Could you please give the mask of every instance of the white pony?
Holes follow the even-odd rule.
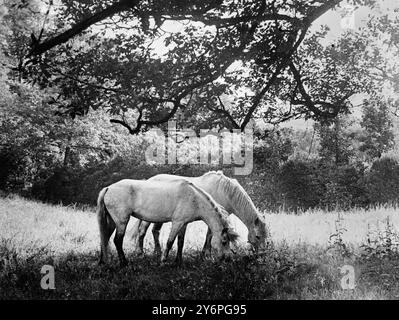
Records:
[[[148,181],[168,182],[175,181],[189,181],[209,193],[213,198],[217,202],[225,208],[228,212],[236,215],[248,228],[248,242],[253,246],[255,250],[264,249],[268,235],[268,231],[266,226],[250,197],[236,179],[232,179],[226,176],[220,171],[211,171],[199,177],[187,177],[165,174],[159,174],[147,180]],[[140,221],[135,222],[133,229],[133,237],[136,241],[136,248],[141,255],[143,252],[143,241],[150,222]],[[160,228],[162,227],[162,223],[155,223],[152,231],[155,245],[154,248],[155,254],[160,254],[161,250],[159,239]],[[178,243],[177,262],[181,261],[184,242],[184,230],[179,234]],[[208,228],[207,235],[203,250],[203,254],[209,254],[212,235],[211,229]]]
[[[208,193],[186,180],[181,179],[170,181],[149,181],[124,179],[101,190],[98,197],[97,206],[97,211],[101,242],[100,264],[107,261],[107,248],[110,236],[116,228],[114,240],[121,266],[125,266],[127,262],[123,250],[123,239],[127,225],[131,215],[135,217],[149,222],[162,223],[172,221],[172,226],[162,258],[163,262],[167,259],[169,252],[178,233],[186,227],[187,223],[197,220],[203,220],[212,231],[215,238],[211,245],[216,249],[219,258],[231,257],[230,241],[235,241],[238,235],[232,231],[228,224],[227,217],[228,213],[218,204],[212,198]]]

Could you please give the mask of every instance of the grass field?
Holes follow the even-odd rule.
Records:
[[[305,213],[296,216],[285,214],[264,214],[271,231],[273,245],[265,253],[258,255],[247,255],[245,249],[246,229],[237,218],[232,217],[233,224],[242,237],[237,245],[237,254],[232,262],[218,264],[210,259],[203,261],[200,257],[200,249],[205,238],[206,228],[202,222],[193,223],[188,227],[184,256],[185,262],[183,267],[173,266],[173,251],[166,265],[161,265],[152,254],[152,238],[147,235],[145,244],[146,254],[143,258],[134,255],[129,226],[123,247],[131,264],[121,270],[118,265],[114,246],[111,241],[112,263],[103,267],[97,266],[99,241],[96,217],[93,209],[79,210],[71,207],[53,206],[16,197],[0,198],[0,299],[205,299],[399,299],[399,257],[397,253],[398,239],[396,229],[399,225],[399,210],[392,208],[381,208],[369,211],[357,210],[346,213],[327,213],[319,211]],[[40,272],[43,265],[53,265],[55,272],[55,290],[43,290],[40,285],[43,276]],[[355,289],[345,289],[340,285],[343,275],[339,269],[345,265],[353,266],[355,271]],[[164,245],[170,225],[166,225],[161,232],[161,240]]]

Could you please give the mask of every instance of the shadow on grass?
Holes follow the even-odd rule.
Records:
[[[305,247],[287,250],[283,248],[273,249],[261,255],[249,255],[237,254],[233,261],[220,263],[209,260],[203,260],[198,253],[188,250],[184,258],[184,265],[180,267],[176,266],[171,258],[165,265],[161,265],[155,256],[149,255],[140,257],[129,255],[129,266],[120,269],[116,256],[105,266],[98,266],[98,252],[91,252],[84,254],[70,253],[62,255],[49,252],[46,248],[22,249],[16,250],[3,241],[0,245],[0,299],[179,299],[340,299],[397,298],[399,290],[399,271],[397,267],[399,258],[383,261],[375,258],[364,261],[355,260],[357,276],[356,290],[344,291],[339,287],[342,276],[338,270],[343,263],[347,263],[338,256],[326,255],[325,250]],[[43,265],[53,265],[55,272],[55,290],[43,290],[40,285],[43,276],[40,272]]]
[[[0,299],[275,299],[286,295],[301,296],[297,286],[298,278],[308,283],[317,271],[317,267],[310,264],[300,264],[278,251],[253,256],[237,255],[233,261],[221,263],[202,259],[197,252],[188,252],[184,258],[184,264],[180,267],[176,266],[171,258],[165,265],[161,265],[155,256],[138,257],[134,255],[128,256],[129,265],[121,269],[115,256],[106,266],[98,266],[98,252],[83,254],[70,253],[63,255],[54,255],[43,248],[37,248],[30,254],[17,252],[3,244],[0,248]],[[53,265],[55,272],[55,290],[43,290],[40,285],[43,274],[39,273],[43,265]]]

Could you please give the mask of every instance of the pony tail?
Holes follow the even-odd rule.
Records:
[[[100,191],[97,201],[97,212],[99,223],[102,219],[106,218],[106,209],[104,201],[104,197],[106,193],[108,190],[108,188],[105,188]]]
[[[108,240],[106,240],[107,226],[108,228],[107,217],[108,213],[104,202],[104,197],[108,189],[109,188],[105,188],[100,191],[97,201],[97,216],[100,234],[100,243],[101,249],[100,264],[101,262],[102,264],[104,255],[106,255]]]

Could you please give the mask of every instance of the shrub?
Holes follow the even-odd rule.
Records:
[[[8,146],[0,148],[0,189],[5,191],[9,189],[11,183],[13,188],[20,187],[21,181],[17,178],[20,171],[23,165],[24,159],[24,155],[22,151],[13,147]]]
[[[300,209],[304,210],[318,206],[322,193],[323,195],[324,187],[320,180],[320,176],[318,170],[317,163],[313,161],[307,162],[300,160],[289,160],[280,167],[279,180],[280,190],[287,206],[287,209],[296,211]]]
[[[370,200],[371,204],[398,203],[399,198],[399,162],[391,158],[382,158],[375,161],[374,162],[364,180],[364,187],[366,190],[367,196]]]
[[[325,187],[325,192],[320,200],[320,207],[327,210],[334,209],[338,209],[347,210],[354,206],[364,206],[369,202],[361,182],[364,176],[365,168],[362,163],[355,163],[339,166],[322,164],[319,169],[322,173],[322,180]]]

